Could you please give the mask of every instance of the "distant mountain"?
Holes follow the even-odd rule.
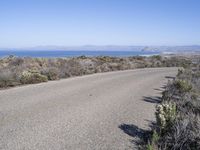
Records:
[[[89,45],[86,45],[82,46],[40,46],[28,48],[24,48],[22,49],[31,50],[76,50],[76,51],[80,50],[95,51],[99,50],[104,51],[124,51],[122,50],[131,51],[140,51],[145,47],[143,46],[124,46],[108,45],[103,46]]]
[[[191,46],[149,46],[145,47],[142,51],[151,51],[166,52],[200,52],[200,45],[195,45]]]
[[[156,52],[174,52],[172,53],[181,52],[200,52],[200,45],[179,46],[125,46],[111,45],[99,46],[93,45],[75,46],[57,46],[51,45],[49,46],[41,46],[22,48],[0,49],[1,50],[65,50],[72,51],[73,50],[77,51],[79,50],[84,51],[82,50],[91,51],[139,51]]]

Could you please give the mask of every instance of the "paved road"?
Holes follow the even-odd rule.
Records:
[[[154,120],[155,102],[151,97],[159,96],[160,92],[159,88],[166,84],[167,80],[166,76],[175,76],[177,68],[156,68],[154,69],[143,69],[96,74],[45,83],[25,86],[0,91],[0,149],[19,150],[46,150],[79,149],[83,150],[90,149],[128,149],[136,147],[131,141],[137,139],[137,128],[148,129],[149,121]]]

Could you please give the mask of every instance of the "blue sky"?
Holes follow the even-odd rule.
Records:
[[[0,0],[0,47],[29,47],[41,45],[58,45],[63,46],[86,45],[189,45],[200,44],[200,0]]]

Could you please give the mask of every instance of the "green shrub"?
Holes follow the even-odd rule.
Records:
[[[146,149],[152,150],[156,149],[175,150],[182,149],[186,149],[195,150],[200,149],[200,90],[200,85],[199,87],[200,79],[199,81],[200,76],[198,70],[194,68],[187,68],[189,69],[179,70],[178,72],[177,79],[168,83],[166,89],[163,93],[162,98],[162,103],[156,107],[156,129],[157,133],[155,133],[151,136],[150,143],[145,143],[147,144]]]
[[[192,85],[187,82],[188,81],[182,80],[176,80],[174,83],[175,87],[182,93],[190,92],[192,89]]]
[[[163,58],[159,55],[153,55],[155,56],[151,56],[151,58],[161,61],[162,59]]]
[[[152,144],[148,143],[148,145],[146,147],[147,150],[154,150]]]
[[[157,146],[158,141],[160,138],[159,134],[154,130],[153,132],[152,139],[152,143],[156,144]]]
[[[42,74],[48,77],[48,80],[58,80],[59,78],[59,74],[57,69],[55,68],[49,68],[51,69],[44,70],[43,69]]]
[[[17,80],[16,81],[14,73],[7,69],[2,69],[0,73],[0,88],[9,87],[14,86],[19,84]]]
[[[40,74],[40,73],[32,71],[26,71],[22,72],[22,74],[20,80],[22,84],[30,84],[43,82],[47,82],[48,80],[47,76],[43,75]]]
[[[158,142],[160,138],[159,134],[154,130],[151,137],[151,142],[148,142],[147,146],[146,147],[147,150],[154,150],[158,149]]]
[[[156,118],[158,125],[161,130],[163,129],[168,130],[165,128],[169,127],[174,120],[176,116],[176,105],[171,103],[162,103],[164,104],[157,105],[156,110]]]

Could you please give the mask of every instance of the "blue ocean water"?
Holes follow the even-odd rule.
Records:
[[[50,51],[41,50],[41,51],[28,51],[22,50],[24,51],[12,51],[0,50],[0,57],[5,57],[11,55],[17,56],[20,57],[46,57],[44,58],[53,57],[76,57],[84,55],[85,56],[109,56],[118,57],[135,56],[153,55],[155,55],[160,54],[157,52],[153,52],[135,51],[62,51],[58,50]]]

